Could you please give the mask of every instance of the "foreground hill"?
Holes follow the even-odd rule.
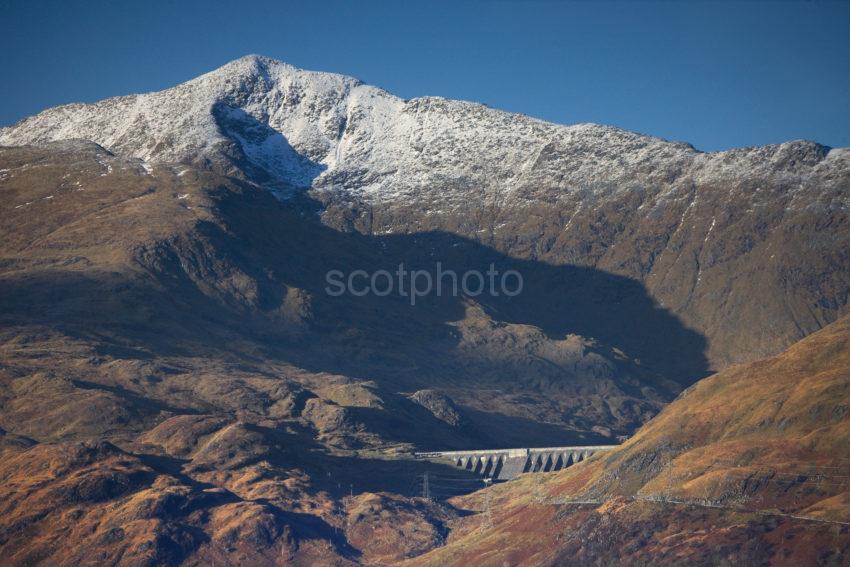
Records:
[[[647,564],[845,565],[850,552],[850,418],[850,317],[845,317],[773,358],[729,369],[694,385],[620,448],[558,473],[534,475],[461,499],[457,504],[483,512],[457,522],[446,546],[412,562],[417,565],[510,564],[536,565]]]

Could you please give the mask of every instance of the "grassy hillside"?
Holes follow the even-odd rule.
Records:
[[[850,539],[850,319],[845,317],[773,358],[728,369],[693,385],[622,447],[559,473],[532,475],[458,500],[460,507],[482,512],[456,522],[447,546],[413,561],[417,565],[459,565],[473,561],[478,565],[526,564],[531,565],[652,563],[840,565],[847,561]]]

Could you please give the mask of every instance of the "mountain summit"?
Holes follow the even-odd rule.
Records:
[[[49,110],[0,132],[0,142],[11,145],[72,138],[90,139],[114,152],[155,162],[185,162],[216,165],[227,171],[236,167],[277,188],[343,188],[348,193],[372,200],[415,195],[425,186],[445,185],[445,180],[478,187],[494,200],[507,191],[519,189],[527,172],[538,176],[551,151],[591,159],[570,176],[584,183],[621,178],[634,166],[660,160],[687,160],[699,155],[692,148],[597,125],[560,126],[492,109],[480,104],[427,97],[406,101],[347,76],[305,71],[273,59],[250,55],[176,87],[155,93],[109,99],[92,105],[68,105]]]
[[[418,197],[429,186],[443,197],[467,198],[469,187],[494,204],[546,181],[556,180],[563,192],[600,191],[621,182],[658,182],[677,173],[712,179],[748,171],[797,170],[815,165],[827,157],[830,149],[804,141],[757,149],[709,154],[698,152],[690,146],[593,124],[562,126],[492,109],[481,104],[430,97],[404,100],[344,75],[305,71],[271,58],[249,55],[178,86],[156,93],[112,98],[90,105],[74,104],[51,109],[0,132],[0,143],[15,145],[73,138],[93,140],[113,152],[154,162],[182,162],[242,169],[275,187],[337,189],[370,201]],[[448,182],[456,188],[448,196],[445,191]]]

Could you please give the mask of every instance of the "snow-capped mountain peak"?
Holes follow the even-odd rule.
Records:
[[[760,167],[781,147],[704,155],[689,146],[595,124],[556,125],[522,115],[498,111],[477,103],[427,97],[405,100],[345,75],[301,70],[284,62],[251,54],[187,82],[164,91],[106,99],[95,104],[72,104],[49,109],[0,132],[0,144],[19,145],[74,138],[90,139],[116,153],[154,162],[183,162],[241,173],[285,196],[298,189],[341,192],[365,201],[417,200],[427,193],[449,202],[475,197],[494,202],[543,187],[556,187],[559,192],[603,192],[635,182],[655,184],[683,174],[716,176],[741,167]]]

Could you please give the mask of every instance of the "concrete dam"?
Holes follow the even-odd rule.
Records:
[[[493,481],[503,481],[513,479],[523,473],[532,472],[547,472],[560,470],[582,461],[597,453],[612,450],[618,446],[610,445],[608,446],[586,446],[508,449],[455,451],[415,453],[418,458],[450,463],[456,467]]]

